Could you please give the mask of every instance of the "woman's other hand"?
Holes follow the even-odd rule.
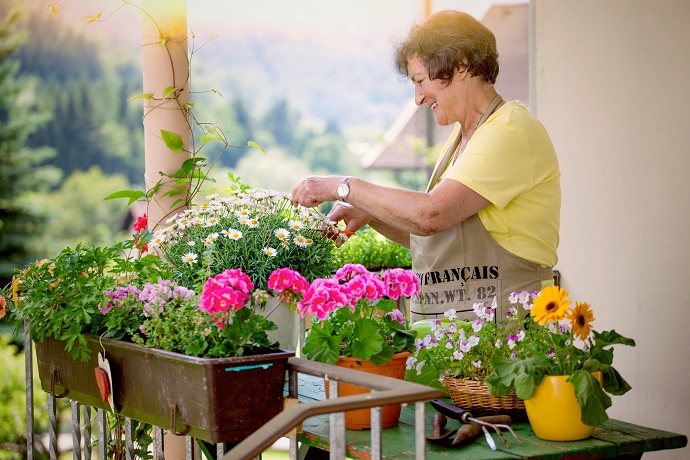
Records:
[[[292,190],[291,195],[291,200],[295,206],[314,207],[318,206],[322,203],[328,201],[334,201],[338,199],[337,194],[337,186],[344,177],[338,176],[310,176],[295,185]]]

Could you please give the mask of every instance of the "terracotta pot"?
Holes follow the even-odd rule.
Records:
[[[334,365],[341,367],[359,370],[365,372],[396,378],[403,380],[405,375],[406,362],[411,353],[407,350],[399,353],[394,354],[392,359],[389,363],[378,366],[370,362],[350,357],[340,357],[338,362]],[[359,409],[345,412],[345,428],[351,430],[371,429],[371,409]],[[382,428],[390,428],[398,425],[401,409],[401,405],[390,405],[382,407]],[[361,394],[370,392],[369,389],[343,383],[338,384],[339,396],[347,396]],[[328,397],[329,393],[329,386],[326,380],[325,385],[326,396]]]
[[[593,434],[595,427],[584,424],[581,420],[581,410],[576,398],[572,384],[567,382],[568,376],[546,376],[541,383],[535,390],[531,398],[524,401],[525,407],[530,424],[536,436],[541,439],[551,441],[574,441],[588,438]],[[594,372],[594,377],[602,384],[602,372]]]

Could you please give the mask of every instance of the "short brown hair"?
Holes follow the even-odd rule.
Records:
[[[463,12],[449,10],[435,13],[422,23],[413,25],[406,39],[396,47],[394,54],[394,64],[397,71],[401,76],[408,77],[407,66],[409,59],[416,57],[424,64],[428,71],[430,79],[440,79],[447,84],[452,80],[456,70],[466,66],[469,73],[473,76],[478,76],[491,83],[495,83],[499,69],[495,36],[490,30],[473,17]]]

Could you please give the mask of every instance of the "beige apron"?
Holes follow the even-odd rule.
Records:
[[[492,303],[495,296],[499,307],[497,319],[503,318],[509,307],[508,296],[515,291],[540,291],[543,280],[553,280],[552,270],[513,254],[498,244],[485,229],[476,213],[451,229],[429,236],[411,235],[410,242],[413,271],[420,277],[422,290],[420,296],[410,299],[411,320],[442,317],[444,312],[452,308],[456,310],[459,319],[474,320],[473,305],[478,302]],[[458,135],[433,173],[428,190],[437,184],[461,141],[461,134]],[[502,99],[498,94],[487,109],[479,124],[483,124]]]

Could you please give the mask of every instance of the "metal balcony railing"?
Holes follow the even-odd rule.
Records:
[[[288,398],[299,401],[299,375],[301,374],[329,380],[332,397],[326,400],[301,402],[288,407],[246,439],[228,450],[224,443],[215,444],[215,458],[226,460],[241,460],[258,458],[280,438],[289,437],[290,460],[296,460],[299,454],[298,439],[295,428],[308,418],[317,415],[330,414],[330,459],[345,459],[346,441],[345,418],[344,411],[356,409],[371,408],[371,459],[381,459],[381,421],[382,405],[415,403],[415,433],[416,459],[421,460],[425,459],[425,402],[443,396],[441,391],[430,387],[388,377],[375,375],[298,358],[290,358],[288,362]],[[109,435],[105,411],[70,400],[72,416],[72,448],[74,460],[92,459],[92,413],[96,412],[95,421],[98,429],[97,458],[105,460]],[[28,328],[25,324],[27,439],[27,459],[33,460],[35,447],[33,391],[33,348]],[[58,460],[58,432],[57,397],[48,394],[48,416],[49,420],[48,449],[51,460]],[[125,419],[125,460],[137,459],[133,438],[132,419]],[[347,383],[371,389],[370,393],[338,398],[338,383]],[[165,459],[162,427],[153,427],[153,454],[157,460]],[[185,437],[185,459],[190,460],[202,458],[202,452],[191,437]]]

